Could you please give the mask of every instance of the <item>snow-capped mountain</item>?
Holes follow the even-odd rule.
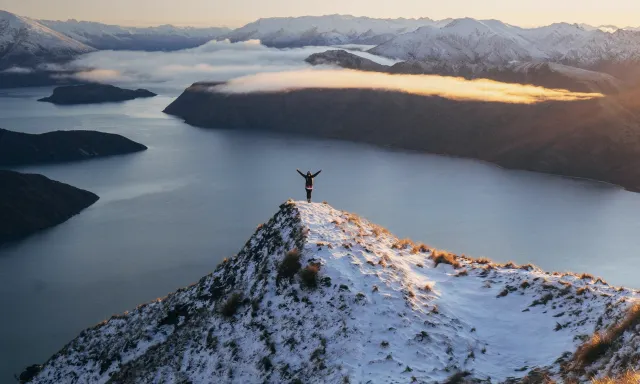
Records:
[[[82,54],[94,51],[95,49],[55,31],[30,18],[20,16],[0,10],[0,70],[13,67],[31,66],[43,62],[66,60]]]
[[[231,29],[220,27],[203,28],[185,27],[177,27],[170,25],[143,28],[135,27],[127,27],[91,22],[72,20],[63,21],[41,20],[40,22],[54,30],[85,44],[101,50],[135,50],[164,51],[185,49],[199,46],[209,41],[219,38],[229,32]]]
[[[633,330],[637,322],[637,291],[613,287],[588,275],[546,273],[531,265],[495,264],[485,259],[473,260],[396,238],[386,230],[359,217],[334,209],[326,204],[289,202],[267,223],[260,226],[238,255],[224,261],[214,272],[190,286],[85,330],[42,366],[33,366],[21,376],[35,384],[68,382],[89,383],[393,383],[475,382],[512,383],[526,375],[573,378],[584,384],[595,375],[614,375],[638,366],[637,354],[640,338]],[[606,332],[612,343],[593,355],[583,356],[591,340],[572,353],[596,331]]]
[[[399,36],[374,48],[370,52],[379,55],[407,60],[412,59],[423,60],[496,63],[507,63],[511,61],[553,61],[585,66],[592,66],[604,61],[640,60],[640,34],[632,31],[618,30],[612,33],[596,28],[585,28],[576,24],[558,23],[543,27],[527,29],[506,24],[496,20],[478,20],[467,18],[455,20],[441,28],[429,26]]]
[[[439,25],[436,21],[427,18],[413,19],[378,19],[366,17],[356,17],[348,15],[328,15],[324,16],[313,16],[260,19],[235,30],[228,34],[228,38],[233,42],[255,39],[261,40],[264,45],[278,47],[295,47],[309,45],[333,45],[354,43],[361,44],[379,44],[403,33],[409,32],[426,25]]]

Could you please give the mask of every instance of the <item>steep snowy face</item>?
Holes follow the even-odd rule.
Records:
[[[589,66],[604,61],[640,60],[640,35],[632,31],[617,30],[608,32],[598,28],[581,26],[576,24],[560,23],[538,28],[526,29],[509,25],[496,20],[477,20],[467,18],[455,20],[443,27],[422,28],[414,32],[401,35],[372,49],[371,53],[402,59],[434,60],[460,62],[507,63],[511,61],[536,60],[548,60]]]
[[[483,22],[468,18],[466,19],[458,19],[441,28],[427,26],[410,33],[404,34],[374,48],[370,52],[378,55],[409,60],[416,59],[449,62],[496,63],[502,63],[514,60],[531,60],[531,52],[525,48],[528,43],[524,38],[518,35],[519,28],[510,26],[494,20]]]
[[[177,27],[170,25],[143,28],[133,27],[124,27],[93,22],[71,20],[63,21],[41,20],[40,22],[54,30],[83,43],[98,49],[160,50],[172,50],[192,48],[218,38],[229,32],[228,28],[213,27],[209,28]]]
[[[441,381],[460,371],[472,378],[501,382],[510,377],[521,377],[535,367],[545,367],[552,372],[597,328],[603,328],[619,319],[638,292],[612,288],[599,280],[567,274],[548,274],[532,266],[496,265],[486,260],[471,260],[398,239],[382,228],[356,216],[334,209],[327,204],[287,202],[269,222],[260,226],[239,254],[225,261],[212,273],[193,285],[87,329],[46,362],[32,383],[116,383],[164,382],[169,383],[249,383],[426,382]]]
[[[227,35],[232,42],[257,39],[267,46],[288,47],[310,45],[331,45],[355,43],[362,44],[379,44],[400,34],[412,31],[422,26],[435,24],[436,22],[428,18],[412,19],[377,19],[365,17],[357,17],[345,15],[329,15],[325,16],[314,16],[260,19],[235,30]]]
[[[34,20],[4,11],[0,11],[0,69],[12,66],[27,66],[49,60],[59,60],[72,58],[78,55],[94,51],[94,49],[55,31],[41,24]]]

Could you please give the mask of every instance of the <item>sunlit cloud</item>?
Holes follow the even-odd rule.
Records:
[[[535,86],[504,83],[483,79],[476,80],[432,75],[403,75],[347,70],[301,70],[276,73],[264,73],[232,79],[225,84],[207,88],[208,91],[228,93],[277,92],[314,88],[335,89],[376,89],[403,92],[427,96],[438,96],[451,99],[460,100],[529,104],[546,101],[571,101],[584,100],[603,97],[600,93],[581,93],[558,89],[548,89]]]

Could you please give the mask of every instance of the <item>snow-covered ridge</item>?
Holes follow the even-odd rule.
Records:
[[[165,25],[154,27],[126,27],[92,22],[72,20],[63,21],[41,20],[41,23],[71,38],[98,49],[158,50],[174,50],[192,48],[218,38],[228,33],[230,29],[222,27],[199,28],[191,27],[178,27],[171,25]]]
[[[15,65],[29,65],[45,60],[54,61],[74,57],[80,54],[91,52],[95,49],[55,31],[30,18],[20,16],[0,10],[0,69]]]
[[[410,19],[378,19],[366,17],[356,17],[348,15],[327,15],[325,16],[281,17],[260,19],[235,30],[226,36],[232,41],[240,41],[256,39],[268,46],[285,47],[312,45],[367,44],[379,44],[403,33],[410,32],[422,26],[429,25],[439,25],[437,21],[428,18]]]
[[[46,363],[32,383],[138,383],[142,382],[245,383],[339,383],[441,382],[461,371],[469,378],[504,382],[540,367],[558,377],[560,364],[570,362],[572,352],[597,329],[604,329],[617,321],[638,297],[638,291],[612,287],[589,276],[543,272],[534,266],[496,265],[487,260],[474,260],[398,239],[377,225],[324,204],[286,202],[269,222],[260,226],[242,250],[196,284],[112,318],[81,333]],[[638,350],[638,336],[625,333],[624,346],[613,351],[618,354],[596,361],[579,381],[587,382],[587,375],[615,374],[639,362],[628,357]],[[286,256],[289,268],[282,268]]]
[[[411,59],[426,60],[502,63],[513,61],[541,60],[575,64],[592,65],[604,61],[640,60],[640,33],[624,30],[606,31],[596,28],[587,28],[578,24],[558,23],[547,26],[528,29],[510,25],[496,20],[478,20],[467,18],[454,20],[442,28],[430,26],[420,28],[415,31],[398,36],[374,48],[369,52],[380,55],[407,60]]]

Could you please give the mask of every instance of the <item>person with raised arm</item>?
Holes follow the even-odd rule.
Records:
[[[313,179],[317,176],[319,175],[322,170],[320,170],[314,174],[311,174],[310,170],[306,174],[306,175],[302,173],[298,168],[297,171],[304,179],[305,177],[305,187],[307,199],[307,202],[310,203],[311,201],[311,196],[313,189]]]

